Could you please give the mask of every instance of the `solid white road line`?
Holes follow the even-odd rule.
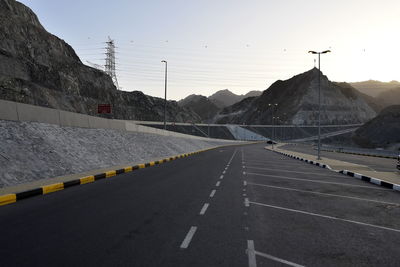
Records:
[[[218,181],[215,186],[218,187],[219,187],[220,183],[220,181]]]
[[[299,213],[307,215],[319,217],[328,219],[341,221],[360,225],[367,226],[380,229],[392,231],[400,233],[400,230],[392,228],[365,223],[341,218],[325,215],[314,213],[299,210],[281,207],[262,203],[249,201],[250,205],[251,204],[272,208],[292,212]]]
[[[391,192],[391,189],[386,189],[372,186],[368,186],[356,185],[344,183],[330,182],[319,180],[302,179],[290,177],[274,175],[261,174],[255,173],[248,173],[250,172],[246,173],[249,175],[262,176],[271,177],[281,179],[293,180],[300,181],[317,183],[330,184],[346,186],[355,187],[365,188],[377,190],[382,190],[386,191],[390,190]]]
[[[246,207],[250,207],[249,206],[250,203],[248,198],[245,198],[244,200],[244,204]]]
[[[267,258],[271,260],[273,260],[287,265],[297,267],[305,267],[305,266],[294,263],[286,260],[275,257],[271,255],[256,251],[254,253],[257,255]]]
[[[254,245],[254,241],[252,240],[247,240],[247,246],[248,246],[247,250],[249,265],[249,267],[255,267],[257,266],[256,261],[255,250]]]
[[[313,172],[309,172],[293,171],[281,169],[271,168],[264,168],[248,166],[245,168],[250,169],[258,169],[263,170],[276,171],[285,172],[296,173],[307,174],[323,176],[333,176],[339,178],[350,178],[345,176],[342,177],[341,175],[332,173],[331,174],[327,173],[326,174],[322,172],[321,173]]]
[[[204,215],[209,205],[209,203],[205,203],[202,208],[199,214],[202,215]]]
[[[374,200],[362,198],[348,196],[340,195],[325,193],[316,192],[307,190],[303,190],[292,188],[275,186],[263,184],[253,183],[250,182],[247,184],[252,185],[266,187],[278,189],[287,190],[305,193],[316,194],[318,195],[336,197],[345,198],[363,201],[373,202],[381,204],[395,205],[399,206],[400,204],[400,203],[387,202],[383,201]]]
[[[182,243],[181,242],[180,248],[186,249],[189,245],[197,229],[197,227],[193,226],[192,226],[186,236]]]
[[[211,198],[215,195],[216,191],[217,190],[212,190],[210,194],[210,198]]]

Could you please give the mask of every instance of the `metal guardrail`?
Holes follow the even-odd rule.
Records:
[[[331,151],[343,153],[348,153],[369,156],[384,157],[397,159],[400,153],[400,151],[385,150],[375,149],[354,148],[348,147],[341,147],[326,145],[322,145],[321,149],[327,151]]]

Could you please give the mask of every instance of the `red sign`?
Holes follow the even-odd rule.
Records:
[[[101,114],[107,113],[111,113],[111,105],[109,104],[98,104],[98,113]]]

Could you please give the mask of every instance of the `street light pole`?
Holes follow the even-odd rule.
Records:
[[[160,61],[163,63],[165,63],[165,96],[164,101],[165,99],[164,104],[164,130],[166,130],[166,114],[167,98],[167,61],[165,60]]]
[[[318,54],[318,70],[319,68],[318,77],[318,147],[317,160],[321,160],[320,154],[321,146],[320,130],[321,120],[321,76],[320,59],[320,55],[323,54],[331,52],[330,50],[326,50],[321,52],[309,51],[308,53],[314,54]]]
[[[274,119],[274,112],[275,110],[273,109],[277,108],[278,104],[277,103],[275,104],[268,104],[269,107],[273,106],[272,107],[272,141],[271,139],[272,150],[274,149],[273,145],[275,137]]]

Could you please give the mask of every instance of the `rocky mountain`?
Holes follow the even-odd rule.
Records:
[[[399,87],[385,91],[379,94],[376,98],[376,100],[384,106],[387,106],[400,104],[400,85]]]
[[[185,108],[190,109],[200,116],[203,122],[207,122],[211,120],[218,112],[220,109],[212,102],[206,97],[201,95],[195,95],[193,94],[177,102],[180,106]]]
[[[374,118],[363,125],[362,127],[358,128],[352,138],[354,142],[363,147],[378,148],[376,147],[385,148],[392,148],[397,147],[397,149],[400,149],[400,105],[393,105],[388,107],[383,110]]]
[[[378,113],[384,108],[387,106],[384,102],[377,98],[364,93],[362,93],[357,90],[356,90],[358,95],[365,100],[366,103],[377,113]],[[355,90],[354,87],[352,87],[350,83],[342,82],[333,82],[337,85],[344,88],[349,88],[349,90]]]
[[[400,87],[400,82],[396,81],[386,82],[382,82],[374,80],[367,80],[369,81],[355,82],[349,84],[359,91],[373,97],[377,97],[379,94],[389,90],[394,89]]]
[[[272,124],[272,117],[280,117],[275,123],[310,124],[316,124],[318,120],[318,69],[314,68],[313,69],[284,81],[278,80],[273,84],[258,97],[249,98],[245,99],[240,102],[225,108],[215,117],[218,123]],[[348,84],[344,84],[334,83],[321,73],[321,124],[339,124],[360,123],[365,122],[374,117],[376,113],[372,107],[367,103],[362,94]]]
[[[208,122],[213,121],[214,116],[223,108],[230,105],[237,103],[246,98],[261,95],[262,91],[250,91],[244,95],[237,95],[233,93],[227,89],[218,91],[209,97],[208,98],[204,96],[192,94],[181,100],[177,102],[180,106],[191,110],[201,117],[203,122]]]
[[[8,100],[60,109],[93,115],[97,115],[97,104],[111,104],[113,108],[112,117],[120,119],[149,120],[159,121],[163,119],[164,103],[163,99],[148,96],[139,91],[129,92],[118,91],[109,76],[101,71],[87,66],[82,63],[71,46],[62,40],[46,31],[40,23],[37,17],[29,8],[14,0],[0,0],[0,98]],[[180,107],[176,101],[169,101],[167,105],[167,119],[177,121],[201,121],[200,117],[190,110]]]
[[[251,91],[244,95],[238,95],[233,93],[227,89],[223,90],[218,91],[209,97],[209,98],[214,104],[220,108],[223,108],[234,104],[248,97],[258,96],[262,94],[262,91],[257,91],[255,90]]]

